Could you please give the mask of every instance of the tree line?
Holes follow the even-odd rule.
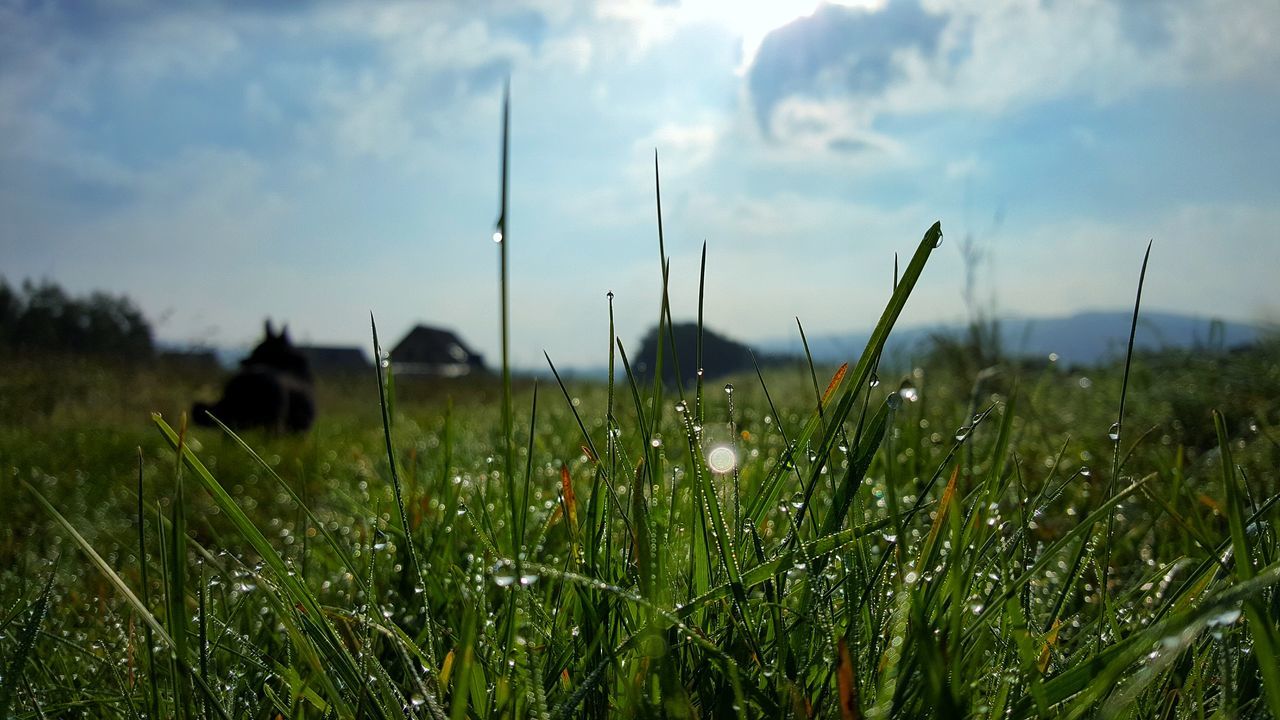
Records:
[[[33,281],[25,280],[16,288],[0,276],[0,354],[83,354],[109,356],[127,359],[150,358],[155,352],[152,328],[141,312],[128,297],[99,291],[80,296],[72,295],[50,280]]]

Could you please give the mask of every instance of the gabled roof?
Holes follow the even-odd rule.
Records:
[[[418,324],[391,350],[390,357],[399,373],[456,376],[485,371],[482,356],[470,350],[453,331]]]

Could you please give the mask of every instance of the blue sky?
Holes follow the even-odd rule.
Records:
[[[565,365],[596,366],[607,359],[607,292],[613,290],[622,340],[635,344],[656,316],[659,285],[651,154],[662,155],[664,214],[675,316],[695,314],[700,244],[708,242],[708,324],[741,340],[787,337],[798,315],[812,335],[862,330],[874,323],[891,286],[893,252],[909,252],[932,221],[941,219],[947,238],[906,309],[905,324],[964,318],[962,240],[968,236],[983,251],[977,274],[979,302],[1005,315],[1052,315],[1129,306],[1145,243],[1155,241],[1145,300],[1149,307],[1247,321],[1280,320],[1280,202],[1280,7],[1271,1],[1195,0],[788,2],[552,2],[235,3],[0,1],[0,270],[9,280],[48,277],[74,290],[105,289],[135,297],[164,341],[233,345],[250,342],[268,314],[310,342],[367,344],[369,311],[393,341],[416,321],[450,326],[491,359],[497,356],[496,214],[501,86],[510,75],[513,91],[511,241],[514,361],[538,368],[544,348]]]

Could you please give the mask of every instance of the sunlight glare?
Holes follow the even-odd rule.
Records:
[[[684,22],[710,22],[726,28],[741,38],[741,61],[735,73],[742,75],[750,68],[765,37],[771,32],[797,19],[811,15],[823,4],[862,8],[870,10],[879,9],[885,4],[885,0],[835,0],[831,2],[816,2],[812,0],[752,0],[745,2],[738,0],[687,0],[680,5],[679,14]]]

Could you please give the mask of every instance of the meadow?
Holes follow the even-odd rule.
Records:
[[[917,717],[1268,717],[1280,709],[1276,517],[1280,369],[1274,342],[1248,351],[1142,354],[1099,368],[1064,368],[1051,361],[975,363],[983,353],[924,348],[918,358],[879,359],[879,348],[939,236],[936,226],[921,242],[865,352],[842,368],[790,367],[676,388],[636,378],[614,328],[600,329],[610,348],[610,382],[494,378],[443,382],[396,377],[393,369],[319,384],[319,424],[304,437],[183,429],[182,412],[192,398],[216,392],[217,379],[164,368],[118,367],[76,359],[6,362],[0,405],[0,488],[1,714],[17,717]]]
[[[193,399],[215,396],[219,380],[178,368],[119,366],[73,358],[7,359],[0,380],[0,710],[0,716],[24,718],[536,718],[1229,717],[1280,717],[1280,569],[1275,522],[1280,460],[1280,344],[1249,349],[1126,355],[1101,368],[1063,368],[1050,359],[1016,360],[974,342],[940,343],[911,357],[881,357],[886,340],[943,235],[936,223],[904,263],[866,349],[839,368],[773,367],[734,377],[665,384],[634,373],[624,340],[641,329],[598,328],[609,366],[608,381],[562,380],[548,358],[549,377],[513,379],[509,365],[505,211],[498,223],[503,363],[497,377],[446,381],[397,376],[389,363],[364,378],[324,379],[318,389],[319,421],[302,437],[187,428],[183,413]],[[660,339],[672,324],[665,284],[656,318]],[[659,272],[668,276],[659,205]]]

